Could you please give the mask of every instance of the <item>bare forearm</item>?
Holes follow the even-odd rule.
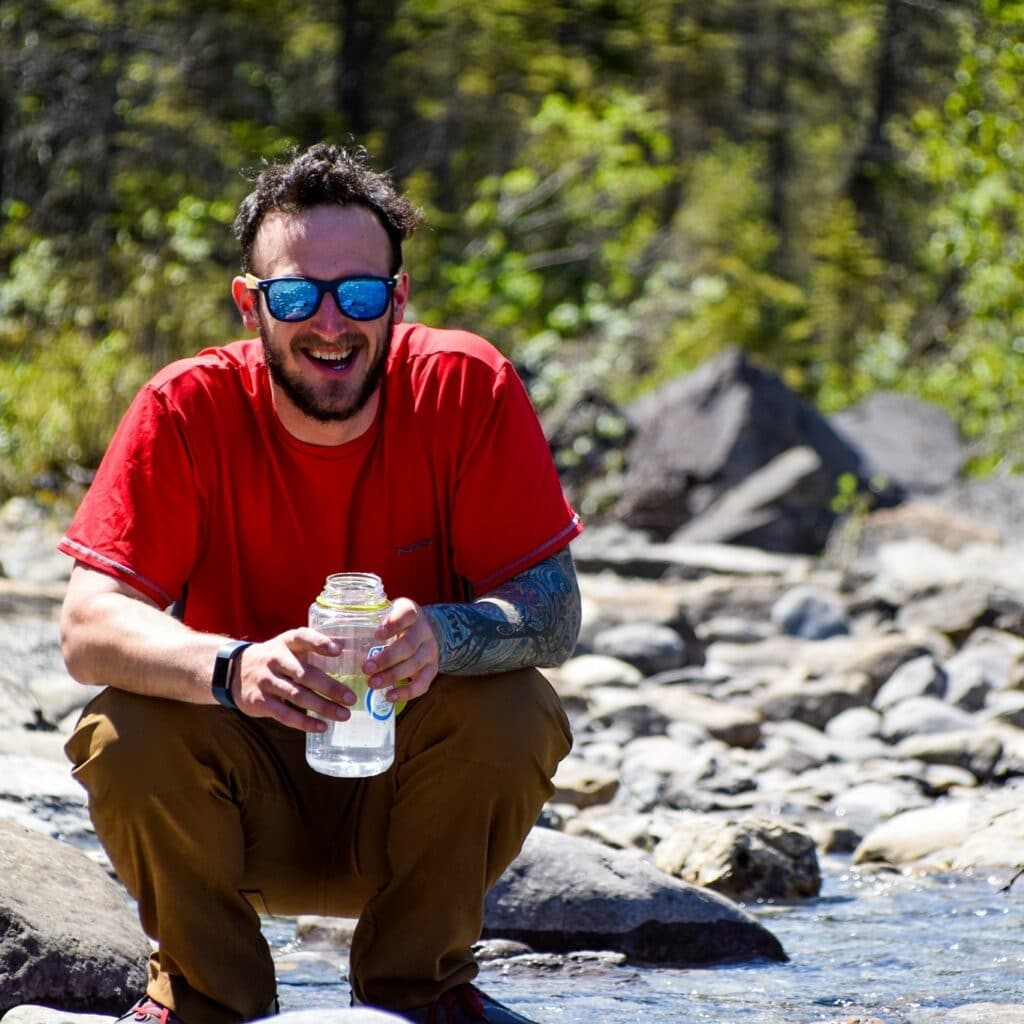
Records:
[[[425,608],[440,646],[439,671],[450,674],[493,673],[521,668],[560,664],[572,654],[580,628],[580,598],[570,551],[566,548],[471,603],[430,605]]]
[[[72,576],[61,619],[62,647],[68,670],[75,679],[84,683],[109,686],[133,692],[192,702],[209,703],[213,701],[209,684],[214,657],[223,637],[196,633],[155,606],[83,571],[77,570]]]

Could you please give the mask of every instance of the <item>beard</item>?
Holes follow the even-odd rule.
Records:
[[[282,353],[277,349],[272,341],[261,311],[257,311],[259,331],[268,368],[271,378],[295,407],[306,416],[323,423],[344,421],[352,418],[363,410],[382,382],[390,347],[394,326],[389,317],[380,347],[366,371],[361,383],[354,385],[352,381],[322,382],[315,384],[303,378],[298,372],[289,370]],[[294,347],[307,340],[313,343],[322,343],[322,338],[297,335],[291,340]],[[345,336],[341,335],[333,341],[343,341]]]

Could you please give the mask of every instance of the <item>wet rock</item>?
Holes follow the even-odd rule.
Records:
[[[652,863],[659,869],[697,885],[705,886],[739,901],[770,899],[794,900],[817,896],[821,886],[821,877],[813,838],[805,832],[769,819],[753,816],[733,821],[722,821],[695,816],[680,825],[674,833],[659,843],[652,855]]]
[[[752,917],[725,898],[666,876],[634,854],[612,850],[596,842],[535,829],[527,839],[522,852],[487,897],[484,938],[499,937],[523,942],[535,950],[551,952],[607,949],[623,953],[631,959],[651,963],[699,964],[765,958],[782,961],[787,957],[779,941]]]
[[[71,1011],[121,1013],[145,987],[145,965],[150,948],[126,895],[97,864],[71,846],[0,819],[0,919],[7,923],[0,936],[0,1014],[22,1004],[41,1003],[57,1005]]]

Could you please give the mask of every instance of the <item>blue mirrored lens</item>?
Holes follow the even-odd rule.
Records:
[[[303,320],[311,317],[318,307],[322,292],[315,282],[297,278],[277,280],[269,283],[265,293],[269,311],[277,320],[290,321]]]
[[[371,279],[353,279],[339,283],[336,289],[336,293],[339,306],[344,315],[357,320],[366,320],[375,319],[383,314],[388,305],[390,290],[386,281]]]
[[[378,318],[385,312],[389,304],[393,282],[389,279],[365,278],[353,278],[327,282],[298,277],[274,279],[262,283],[270,315],[281,321],[300,321],[312,317],[318,309],[325,290],[332,288],[339,308],[345,316],[355,320],[369,320]]]

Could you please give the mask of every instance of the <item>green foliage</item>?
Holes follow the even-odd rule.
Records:
[[[227,339],[239,330],[228,287],[238,261],[229,226],[250,169],[299,145],[357,135],[424,209],[426,224],[407,248],[414,316],[488,334],[527,370],[534,399],[550,422],[564,422],[588,394],[626,400],[732,345],[741,345],[824,409],[837,409],[881,387],[916,393],[948,407],[975,443],[975,468],[1022,467],[1024,416],[1016,399],[1024,382],[1024,240],[1024,5],[993,0],[946,0],[942,5],[829,0],[656,0],[640,5],[622,0],[351,0],[331,6],[304,0],[161,0],[0,0],[0,497],[29,486],[33,477],[96,464],[122,410],[141,380],[168,360]],[[557,455],[566,469],[593,465],[615,474],[623,421],[608,410]]]

